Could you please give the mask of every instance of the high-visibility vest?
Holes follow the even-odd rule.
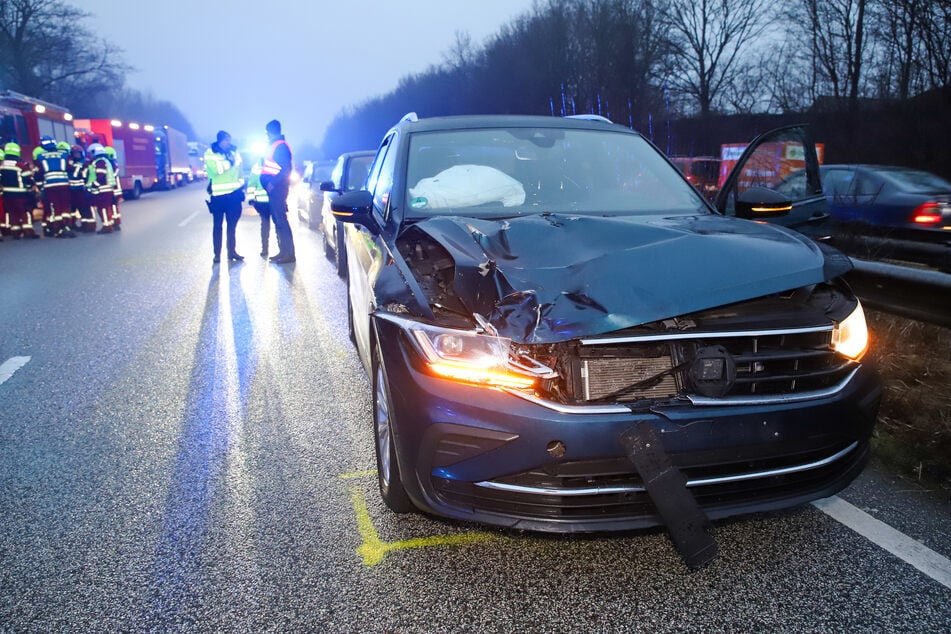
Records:
[[[43,188],[62,187],[68,186],[69,180],[67,169],[67,161],[68,153],[59,149],[50,151],[46,150],[39,155],[39,162],[42,169],[43,177]]]
[[[247,193],[248,199],[260,203],[269,203],[269,198],[268,194],[261,184],[262,161],[255,163],[251,170],[248,182]]]
[[[116,177],[111,163],[107,156],[99,156],[94,158],[88,169],[87,178],[87,189],[93,194],[105,193],[114,190],[116,185]]]
[[[262,174],[272,176],[279,174],[282,168],[278,163],[273,160],[276,149],[279,145],[283,145],[287,147],[289,152],[291,151],[289,144],[283,139],[275,140],[270,147],[267,157],[264,159],[262,167]]]
[[[219,196],[229,194],[241,188],[244,184],[240,174],[241,158],[239,152],[234,152],[234,162],[232,163],[224,154],[215,152],[209,147],[204,156],[206,170],[211,183],[211,196]]]
[[[70,187],[74,189],[80,189],[84,188],[87,175],[85,161],[76,161],[70,158],[68,165],[68,179]]]

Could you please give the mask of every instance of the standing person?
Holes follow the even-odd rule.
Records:
[[[115,181],[113,189],[112,215],[115,231],[121,231],[121,213],[118,201],[122,200],[122,193],[121,183],[119,175],[119,166],[117,152],[112,146],[105,146],[106,154],[113,168],[115,175]]]
[[[21,160],[21,149],[18,143],[10,142],[4,146],[4,158],[0,168],[0,184],[2,188],[3,205],[6,217],[5,223],[14,239],[29,238],[36,239],[40,237],[35,233],[33,223],[33,171],[31,167]]]
[[[70,153],[68,161],[68,176],[70,191],[70,208],[74,218],[78,218],[80,223],[80,231],[88,233],[96,231],[96,220],[90,205],[89,194],[86,189],[87,165],[85,150],[79,145],[73,145],[70,149]]]
[[[52,137],[41,137],[41,145],[34,148],[32,156],[32,162],[34,177],[34,183],[35,187],[33,193],[34,199],[31,206],[35,209],[39,203],[42,212],[41,223],[42,230],[45,237],[51,237],[55,234],[54,227],[54,220],[51,215],[51,209],[49,204],[47,203],[42,181],[40,165],[40,156],[44,150],[42,146],[43,141]]]
[[[113,192],[115,185],[115,174],[104,147],[100,144],[95,143],[89,146],[89,152],[91,156],[91,160],[87,170],[86,186],[93,209],[98,213],[102,226],[98,233],[107,234],[114,232],[114,223],[112,217]]]
[[[266,260],[268,256],[269,244],[270,226],[272,221],[268,194],[261,185],[261,173],[263,162],[263,157],[255,163],[251,170],[247,190],[247,196],[250,203],[260,215],[261,223],[261,238],[262,248],[260,256]]]
[[[211,197],[208,205],[213,217],[213,239],[214,263],[219,263],[222,244],[222,223],[227,218],[227,240],[228,260],[239,261],[245,259],[236,252],[236,225],[242,212],[243,192],[243,181],[240,175],[241,157],[232,144],[230,135],[225,131],[218,131],[215,143],[210,146],[204,156],[205,164],[209,179],[209,190]]]
[[[280,121],[272,120],[266,126],[267,135],[271,145],[262,167],[261,182],[269,197],[270,209],[278,239],[279,251],[278,255],[271,257],[270,261],[279,264],[295,262],[296,258],[293,238],[287,218],[287,199],[292,168],[292,152],[282,133]]]
[[[80,215],[77,210],[73,208],[69,167],[70,163],[70,154],[71,150],[70,146],[67,142],[61,141],[57,143],[57,148],[62,151],[65,158],[66,189],[67,193],[66,197],[67,205],[64,211],[60,212],[60,218],[61,222],[64,226],[69,228],[71,234],[75,238],[75,230],[80,219]]]
[[[42,185],[44,212],[44,219],[47,223],[48,235],[52,235],[58,238],[72,238],[76,236],[71,229],[69,220],[71,217],[69,183],[67,169],[68,152],[58,147],[54,139],[48,135],[41,138],[40,151],[36,157],[35,161],[37,169],[37,181]]]

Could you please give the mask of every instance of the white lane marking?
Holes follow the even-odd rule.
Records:
[[[181,222],[179,223],[178,227],[183,227],[187,225],[187,224],[201,213],[201,211],[199,210],[190,215]]]
[[[27,356],[17,356],[9,359],[0,366],[0,384],[2,384],[6,381],[19,369],[31,360],[31,357]]]
[[[814,506],[836,520],[917,569],[946,587],[951,589],[951,560],[943,556],[842,499],[836,495],[828,498],[811,502]]]

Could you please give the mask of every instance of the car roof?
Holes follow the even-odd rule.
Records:
[[[461,115],[457,116],[436,117],[413,120],[405,118],[390,130],[404,130],[411,133],[416,132],[488,128],[521,127],[537,127],[567,129],[600,129],[633,134],[637,133],[621,125],[605,121],[575,118],[525,115]]]
[[[338,157],[338,161],[341,158],[351,158],[369,156],[373,156],[376,154],[376,150],[362,150],[360,151],[353,151],[341,153]]]

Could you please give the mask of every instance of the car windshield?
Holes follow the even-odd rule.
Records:
[[[951,192],[951,183],[935,175],[922,171],[906,169],[890,169],[888,170],[876,170],[881,174],[894,182],[903,190],[910,192],[930,193],[937,192]]]
[[[372,154],[367,156],[359,156],[351,158],[348,167],[349,172],[346,185],[348,190],[353,190],[362,187],[368,175],[374,156]]]
[[[549,128],[499,128],[495,129],[471,129],[416,133],[411,137],[407,167],[407,202],[411,215],[441,215],[514,216],[545,212],[583,214],[693,214],[707,210],[705,203],[676,170],[641,136],[629,133],[594,130]]]

